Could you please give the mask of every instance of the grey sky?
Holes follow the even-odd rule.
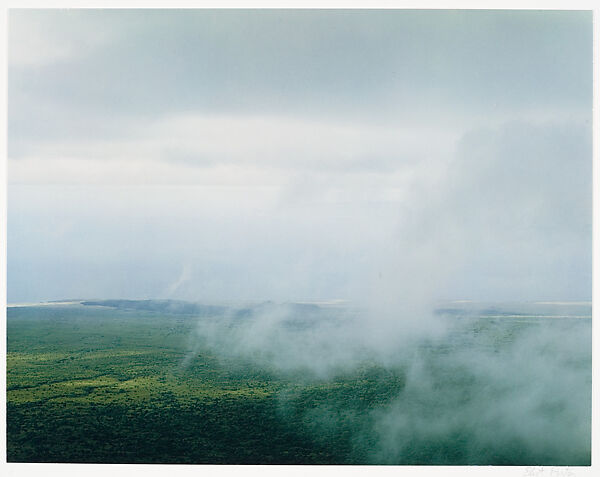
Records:
[[[589,299],[591,295],[591,189],[592,19],[591,12],[545,11],[268,11],[12,10],[9,17],[8,301],[25,301],[79,297],[171,297],[202,300],[271,299],[279,300],[364,299],[393,302],[409,296],[498,300]]]

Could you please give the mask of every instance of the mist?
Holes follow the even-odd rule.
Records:
[[[589,304],[574,305],[451,303],[430,316],[419,316],[430,328],[409,329],[406,323],[392,327],[363,310],[351,309],[341,304],[277,304],[270,302],[231,310],[223,316],[199,319],[195,333],[190,338],[190,352],[181,366],[193,365],[197,349],[208,350],[231,369],[273,376],[286,384],[278,394],[279,412],[284,419],[295,419],[316,443],[340,448],[351,462],[365,464],[420,465],[585,465],[590,463],[591,403],[591,314]]]
[[[592,289],[592,17],[590,12],[549,11],[68,11],[11,11],[9,53],[7,294],[9,303],[85,299],[187,300],[224,311],[198,318],[181,369],[193,369],[200,352],[207,350],[234,369],[255,369],[287,382],[277,395],[280,413],[297,418],[315,440],[344,435],[342,451],[363,463],[587,464],[590,458],[591,335],[588,304],[575,313],[559,304],[551,310],[538,302],[590,302]],[[314,387],[312,396],[297,388],[298,382]]]

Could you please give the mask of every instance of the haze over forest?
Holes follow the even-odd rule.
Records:
[[[172,10],[11,10],[9,14],[8,209],[8,284],[6,380],[6,444],[8,462],[98,463],[587,466],[591,464],[592,76],[592,13],[580,11]]]

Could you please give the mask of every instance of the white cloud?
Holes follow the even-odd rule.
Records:
[[[371,286],[376,300],[394,310],[403,297],[448,292],[448,297],[550,299],[585,298],[590,280],[590,189],[585,181],[591,164],[586,143],[590,112],[588,18],[549,21],[533,13],[499,22],[494,14],[466,13],[449,22],[442,11],[432,23],[428,14],[361,15],[352,23],[338,19],[346,34],[331,27],[327,13],[287,18],[288,28],[240,13],[225,21],[221,14],[88,12],[15,12],[11,12],[10,41],[9,182],[16,185],[9,202],[11,282],[24,299],[88,295],[77,287],[107,277],[95,288],[103,295],[157,296],[179,281],[181,264],[190,263],[192,275],[175,292],[190,297],[244,296],[321,298],[362,296]],[[374,33],[348,47],[365,25]],[[397,27],[414,23],[414,15],[424,21],[419,29]],[[569,127],[545,124],[558,119]],[[311,42],[302,25],[311,26]],[[493,22],[493,31],[480,27]],[[541,21],[545,28],[530,28]]]
[[[38,67],[76,58],[88,53],[94,49],[105,45],[112,40],[113,34],[106,28],[91,28],[89,24],[77,20],[82,14],[74,10],[11,10],[10,14],[9,31],[9,64],[14,67]]]
[[[298,173],[341,175],[356,173],[392,176],[396,173],[409,174],[411,170],[448,156],[458,132],[399,125],[376,125],[302,119],[280,116],[216,116],[188,114],[171,116],[152,121],[130,122],[128,133],[95,141],[73,140],[69,142],[41,141],[27,149],[24,155],[9,161],[9,179],[11,183],[21,183],[182,184],[197,183],[282,185],[294,180]]]

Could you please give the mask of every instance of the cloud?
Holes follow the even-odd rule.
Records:
[[[189,282],[192,276],[192,269],[189,264],[185,264],[182,268],[181,273],[175,282],[169,285],[164,295],[169,297],[173,296],[186,282]]]
[[[12,9],[9,15],[9,67],[14,68],[38,68],[57,63],[74,61],[90,54],[96,49],[107,46],[114,38],[109,29],[99,27],[94,17],[77,10],[28,10]]]
[[[273,177],[301,171],[342,174],[351,173],[388,174],[413,168],[420,162],[435,159],[452,147],[456,132],[401,124],[377,125],[281,116],[234,116],[186,114],[127,124],[129,133],[94,141],[44,141],[30,147],[9,161],[10,181],[14,183],[42,182],[55,183],[162,183],[166,180],[178,183],[188,183],[200,178],[222,176],[223,180],[231,181],[237,168],[244,172],[248,182],[254,174]]]
[[[590,279],[590,205],[591,15],[585,12],[492,12],[162,11],[16,12],[14,33],[41,30],[50,50],[31,60],[15,39],[9,45],[15,59],[9,67],[9,126],[8,179],[14,187],[10,193],[11,270],[17,274],[38,267],[29,259],[52,249],[33,242],[26,236],[44,238],[64,229],[64,242],[51,243],[81,265],[106,275],[125,258],[132,274],[146,254],[162,257],[155,273],[145,275],[146,284],[137,286],[140,294],[161,294],[179,274],[180,263],[191,263],[192,277],[176,292],[192,294],[196,284],[206,298],[227,290],[233,294],[307,298],[369,296],[392,310],[407,294],[427,303],[432,295],[471,298],[526,297],[530,299],[587,299]],[[61,266],[56,259],[45,256],[49,281]],[[96,233],[77,234],[77,227],[54,227],[53,222],[85,226]],[[100,44],[84,37],[98,33]],[[100,258],[85,256],[90,246]],[[74,284],[65,273],[65,288]],[[98,290],[115,292],[103,283]]]
[[[589,299],[591,292],[592,183],[591,179],[592,155],[591,130],[589,124],[574,122],[553,122],[537,123],[514,121],[497,128],[474,130],[464,135],[457,147],[453,160],[448,167],[445,179],[426,210],[418,213],[427,216],[425,230],[433,236],[444,235],[432,241],[454,259],[457,276],[477,276],[477,281],[461,277],[465,282],[464,293],[470,288],[475,296],[487,289],[486,294],[496,293],[498,299],[504,295],[520,299],[535,296],[578,296],[582,299]]]
[[[51,184],[53,180],[70,186],[13,185],[9,191],[9,240],[12,280],[34,267],[58,274],[67,289],[80,282],[59,271],[66,255],[83,268],[95,268],[100,275],[113,276],[115,267],[139,270],[151,255],[157,271],[143,275],[142,284],[127,283],[152,297],[165,291],[181,271],[172,264],[189,263],[193,270],[189,280],[176,291],[178,299],[223,299],[229,294],[246,299],[322,299],[341,298],[364,301],[392,322],[399,308],[414,316],[438,298],[553,300],[564,299],[589,299],[591,278],[591,129],[586,124],[567,122],[516,122],[467,132],[446,155],[408,163],[391,173],[385,169],[360,173],[260,162],[246,165],[244,157],[232,154],[232,163],[207,167],[140,158],[135,160],[72,159],[70,164],[46,157],[11,160],[11,178],[25,177],[27,184]],[[132,185],[162,181],[173,187],[141,187]],[[34,237],[45,237],[45,248],[36,247]],[[64,236],[53,238],[56,230],[63,230]]]
[[[38,64],[36,68],[16,68],[14,60],[9,70],[10,128],[18,125],[11,138],[18,139],[22,126],[42,132],[47,118],[39,116],[37,104],[52,101],[55,107],[50,127],[58,137],[68,135],[78,121],[99,117],[111,122],[117,116],[149,117],[193,111],[228,114],[261,112],[278,115],[287,114],[386,121],[400,117],[411,120],[440,121],[448,126],[476,114],[482,117],[548,108],[577,110],[591,101],[591,12],[386,11],[246,11],[58,10],[54,11],[17,11],[12,29],[17,37],[9,42],[10,55],[18,63]],[[24,50],[29,31],[38,44]],[[65,116],[75,118],[62,125]],[[26,60],[38,54],[42,59]],[[101,38],[101,45],[90,44]],[[59,53],[43,52],[53,48]]]

